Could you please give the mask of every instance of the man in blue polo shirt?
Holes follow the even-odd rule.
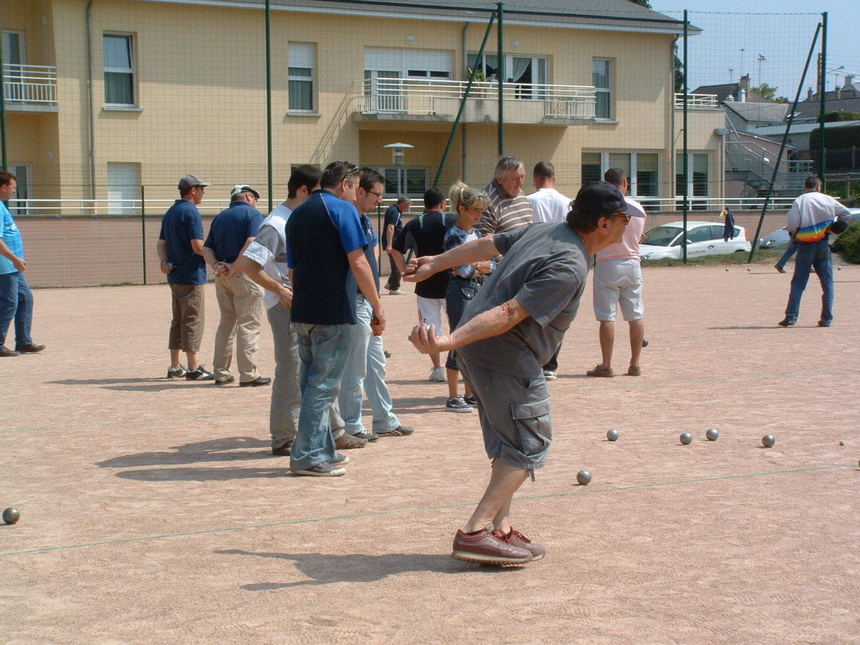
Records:
[[[166,275],[171,290],[173,316],[170,328],[169,347],[171,364],[167,373],[167,378],[180,378],[184,376],[187,380],[211,380],[215,377],[198,362],[198,354],[204,327],[204,287],[207,281],[206,268],[202,253],[204,238],[201,218],[197,207],[202,201],[206,186],[211,185],[194,175],[186,175],[179,180],[178,187],[181,196],[164,215],[157,248],[162,273]],[[180,364],[180,354],[183,350],[187,358],[187,369]]]
[[[291,448],[291,471],[297,475],[322,476],[341,476],[349,457],[336,452],[331,430],[330,409],[339,392],[350,341],[350,327],[356,323],[356,284],[370,304],[372,312],[371,326],[374,334],[381,334],[386,323],[373,273],[364,254],[367,240],[354,204],[358,182],[358,167],[347,162],[337,161],[328,165],[323,172],[319,189],[294,211],[286,225],[287,254],[294,290],[291,314],[298,341],[301,364],[302,400],[298,432]]]
[[[10,172],[0,169],[0,357],[11,357],[26,353],[36,353],[44,350],[44,345],[35,345],[30,335],[33,305],[33,297],[24,273],[27,267],[21,234],[5,203],[15,194],[17,186],[17,178]],[[16,346],[14,350],[5,347],[6,335],[13,319],[15,323]]]
[[[262,222],[262,216],[255,207],[260,194],[247,184],[238,184],[231,190],[231,205],[219,214],[212,223],[203,249],[205,262],[212,268],[215,275],[216,295],[220,311],[220,323],[216,333],[213,364],[216,385],[224,385],[235,380],[230,371],[233,338],[236,336],[237,362],[240,378],[240,386],[264,386],[272,382],[270,378],[260,376],[257,372],[256,358],[262,321],[262,289],[245,272],[240,270],[236,261],[254,240]]]

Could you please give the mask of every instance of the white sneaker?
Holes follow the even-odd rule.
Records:
[[[440,367],[434,367],[432,370],[428,379],[429,381],[438,382],[446,382],[446,376],[444,368]]]

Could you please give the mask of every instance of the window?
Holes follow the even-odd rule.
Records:
[[[104,61],[105,103],[111,105],[122,105],[131,106],[135,105],[133,37],[129,35],[105,34],[103,39]]]
[[[9,204],[9,209],[13,215],[25,215],[29,213],[28,200],[33,199],[32,188],[32,169],[30,164],[13,162],[9,164],[9,171],[17,177],[17,187],[16,192]]]
[[[288,78],[289,110],[296,111],[313,112],[315,108],[314,103],[314,83],[315,49],[314,44],[302,43],[290,43],[288,50]]]
[[[612,118],[611,101],[611,61],[607,59],[593,59],[592,84],[595,88],[596,97],[595,114],[595,118],[599,118],[608,119]]]
[[[0,39],[0,48],[2,48],[2,58],[4,67],[2,76],[4,81],[1,85],[5,91],[5,99],[12,101],[24,100],[26,96],[25,80],[22,67],[26,64],[26,58],[23,32],[1,31],[2,39]]]
[[[397,196],[399,191],[407,195],[418,197],[422,196],[429,186],[429,170],[425,168],[416,168],[402,167],[402,172],[401,181],[398,185],[398,167],[387,167],[378,169],[385,178],[385,193],[392,196]]]
[[[688,160],[688,181],[686,191],[689,197],[709,197],[709,153],[689,153]],[[684,176],[684,158],[682,152],[677,152],[676,181],[676,195],[681,196],[685,193]],[[690,208],[694,210],[704,210],[708,208],[707,200],[691,201]],[[677,206],[682,209],[683,205],[680,200]]]
[[[606,170],[610,168],[620,168],[627,174],[629,183],[628,194],[633,197],[658,197],[660,193],[659,186],[659,158],[657,153],[635,152],[582,152],[581,179],[583,185],[601,181]],[[656,203],[643,203],[643,207],[647,210],[652,210],[658,208]]]
[[[541,98],[534,85],[547,84],[547,67],[546,58],[538,57],[504,55],[506,82],[522,84],[516,90],[516,98],[523,99]],[[478,71],[477,80],[496,81],[499,65],[499,59],[497,55],[485,54],[479,59],[476,53],[470,53],[467,58],[467,74],[471,68],[477,67]]]
[[[108,213],[115,215],[134,215],[139,213],[136,203],[140,198],[140,163],[129,163],[107,162],[108,190]]]

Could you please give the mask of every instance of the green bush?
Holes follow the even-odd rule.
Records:
[[[836,250],[840,251],[845,259],[852,263],[860,263],[860,222],[853,222],[844,233],[839,236],[833,245]]]

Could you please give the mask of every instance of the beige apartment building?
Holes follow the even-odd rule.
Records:
[[[498,153],[498,30],[494,23],[481,58],[477,55],[495,3],[484,1],[333,2],[322,0],[271,0],[271,94],[267,93],[265,2],[253,0],[0,0],[8,166],[21,177],[21,197],[59,209],[79,209],[74,200],[100,200],[88,208],[131,214],[144,186],[146,199],[173,199],[177,178],[190,171],[215,184],[208,195],[226,199],[226,188],[237,182],[249,182],[267,191],[267,100],[270,95],[274,200],[283,199],[292,165],[346,159],[384,171],[390,197],[400,189],[416,197],[432,184],[461,104],[470,68],[478,68],[477,80],[464,106],[439,183],[443,189],[458,178],[480,186],[489,179]],[[511,0],[503,4],[504,152],[522,157],[529,168],[540,159],[552,160],[558,170],[560,190],[570,195],[610,166],[627,168],[634,196],[664,199],[653,207],[672,208],[682,188],[675,175],[681,170],[681,112],[673,84],[673,47],[683,30],[683,23],[624,0]],[[690,195],[722,197],[724,115],[715,100],[699,96],[689,114]],[[390,143],[409,143],[402,166],[394,164]]]

